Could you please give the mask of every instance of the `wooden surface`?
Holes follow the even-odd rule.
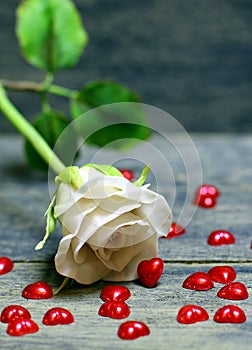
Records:
[[[49,240],[43,251],[35,252],[34,247],[44,234],[44,220],[43,215],[49,200],[47,176],[28,169],[23,158],[21,138],[17,137],[0,136],[1,161],[0,168],[0,256],[6,255],[14,260],[15,266],[12,272],[0,277],[0,310],[11,303],[20,304],[28,308],[40,328],[38,333],[21,337],[11,337],[6,334],[6,324],[0,324],[0,349],[70,349],[176,349],[196,349],[206,350],[216,348],[223,350],[244,349],[251,349],[252,333],[252,320],[251,297],[243,301],[229,301],[216,297],[220,284],[210,291],[200,292],[182,289],[183,280],[190,274],[197,271],[208,271],[213,265],[228,264],[237,270],[237,280],[245,283],[250,294],[252,293],[251,277],[252,269],[251,231],[252,187],[252,136],[192,134],[201,161],[204,181],[218,186],[222,194],[216,208],[207,210],[199,209],[189,222],[186,234],[177,238],[169,240],[161,239],[159,256],[165,260],[165,270],[157,287],[152,289],[146,289],[136,282],[124,283],[131,291],[132,297],[127,301],[132,311],[128,319],[136,319],[147,323],[151,331],[151,335],[132,341],[123,341],[117,337],[117,328],[124,321],[98,317],[98,309],[102,303],[99,297],[100,290],[107,283],[99,282],[90,286],[82,286],[75,283],[50,300],[26,300],[21,297],[22,290],[27,284],[40,280],[48,281],[55,289],[63,279],[54,270],[53,258],[60,238],[60,228]],[[191,325],[180,325],[175,318],[180,307],[192,303],[205,307],[211,317],[208,321]],[[247,321],[243,324],[218,324],[213,321],[213,315],[218,308],[227,304],[233,304],[241,306],[247,314]],[[60,306],[70,309],[75,317],[75,323],[67,326],[47,327],[42,325],[41,320],[45,312],[51,307]],[[172,151],[169,155],[170,163],[175,175],[177,186],[176,198],[173,209],[175,218],[179,215],[186,183],[186,179],[177,162]],[[211,247],[206,243],[209,232],[220,228],[230,230],[236,237],[236,244],[231,246]],[[160,192],[169,198],[169,190],[165,174],[161,175],[158,187]],[[165,153],[165,143],[155,136],[151,142],[158,149]],[[92,157],[95,151],[86,149],[80,161],[84,163]],[[133,164],[134,171],[139,172],[139,167]],[[108,151],[107,160],[114,154]],[[178,142],[183,144],[183,137],[178,138]]]

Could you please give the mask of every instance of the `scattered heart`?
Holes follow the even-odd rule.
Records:
[[[13,262],[10,258],[6,257],[0,257],[0,275],[2,275],[6,274],[12,270],[14,266]]]
[[[221,288],[217,294],[218,297],[231,300],[243,300],[248,298],[248,292],[246,287],[243,283],[239,282],[233,282],[229,284],[228,284]]]
[[[185,281],[183,283],[183,288],[201,291],[206,290],[212,289],[214,286],[213,282],[208,274],[204,272],[196,272],[187,277]]]
[[[181,235],[185,233],[186,231],[184,227],[177,223],[173,222],[171,225],[170,229],[167,235],[166,236],[162,236],[162,238],[166,238],[169,239],[174,238]]]
[[[127,169],[119,169],[123,176],[130,181],[134,179],[134,174],[131,170]]]
[[[146,287],[152,288],[156,285],[162,274],[164,267],[164,263],[162,259],[158,258],[152,258],[154,259],[147,260],[143,260],[143,261],[139,263],[137,270],[140,282]]]
[[[195,305],[185,305],[187,306],[183,306],[179,311],[177,316],[177,320],[179,323],[186,324],[193,324],[193,323],[205,321],[209,319],[209,316],[206,310],[203,308],[199,306]]]
[[[233,267],[227,266],[215,266],[208,271],[208,274],[213,282],[224,284],[230,283],[234,281],[236,277],[236,272]]]
[[[246,316],[243,310],[237,306],[233,305],[226,305],[217,310],[214,316],[214,321],[221,323],[242,323],[246,321]]]
[[[13,320],[8,323],[7,332],[9,335],[14,336],[24,336],[22,335],[38,332],[39,328],[39,327],[33,320],[29,319],[24,319],[18,318]]]
[[[2,310],[0,318],[1,322],[6,323],[8,323],[14,319],[21,318],[30,319],[31,317],[31,316],[28,310],[25,308],[19,305],[9,305]]]
[[[234,244],[235,242],[235,238],[232,233],[229,232],[224,230],[217,230],[215,231],[214,231],[209,235],[207,243],[210,245],[217,246],[229,244]]]
[[[151,333],[150,332],[149,328],[145,323],[137,321],[127,321],[123,323],[122,323],[119,328],[118,331],[118,335],[121,339],[126,340],[133,340],[140,337],[145,336],[146,336]]]
[[[44,325],[51,326],[58,325],[69,324],[74,322],[74,318],[71,312],[64,308],[59,307],[55,307],[48,310],[45,314],[42,320],[42,322]]]
[[[215,206],[217,202],[217,198],[219,197],[220,193],[218,189],[215,186],[207,184],[204,184],[197,189],[193,202],[193,204],[199,206],[203,208],[211,208]]]
[[[101,306],[98,312],[99,315],[105,317],[109,317],[115,319],[120,319],[128,317],[130,313],[130,310],[127,304],[123,301],[108,301],[101,305]]]
[[[27,285],[22,292],[22,296],[25,298],[30,299],[48,299],[53,297],[53,291],[50,285],[45,282],[41,281]]]
[[[118,285],[110,285],[103,288],[100,294],[100,298],[104,301],[124,301],[130,298],[131,294],[128,288],[124,286]]]

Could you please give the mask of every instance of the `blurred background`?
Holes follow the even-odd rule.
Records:
[[[108,78],[124,84],[139,94],[143,102],[165,110],[178,120],[189,132],[252,132],[252,0],[91,0],[74,0],[76,5],[81,14],[85,28],[89,34],[89,43],[78,65],[69,71],[61,71],[57,73],[55,82],[64,86],[78,89],[88,82]],[[21,56],[15,33],[15,12],[20,0],[1,0],[0,5],[0,78],[19,80],[29,80],[42,81],[45,74],[29,66]],[[10,92],[9,97],[29,120],[40,111],[40,105],[35,94]],[[13,126],[0,114],[0,133],[16,132]],[[54,98],[53,103],[55,108],[67,110],[68,106],[63,98]]]

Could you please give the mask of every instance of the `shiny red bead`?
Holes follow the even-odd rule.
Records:
[[[149,260],[144,260],[140,262],[137,268],[137,272],[139,277],[140,282],[145,286],[151,288],[155,286],[160,278],[162,274],[164,267],[164,263],[162,259],[158,258],[154,258]]]
[[[104,301],[124,301],[130,298],[131,294],[129,289],[127,287],[119,285],[110,285],[103,288],[100,294],[100,298]]]
[[[233,282],[229,284],[228,284],[221,288],[217,294],[218,297],[231,300],[242,300],[247,299],[249,295],[246,287],[243,283],[239,282]]]
[[[9,272],[13,269],[14,266],[13,262],[10,258],[6,257],[0,257],[0,275],[3,275]]]
[[[1,322],[6,323],[8,323],[14,319],[21,318],[30,319],[31,317],[31,316],[28,310],[25,308],[19,305],[9,305],[2,310],[0,318]]]
[[[125,178],[129,180],[130,181],[134,179],[134,174],[131,170],[127,169],[119,169],[119,170]]]
[[[217,246],[228,244],[234,244],[235,242],[235,238],[232,233],[229,232],[224,230],[217,230],[215,231],[214,231],[209,235],[207,243],[210,245]]]
[[[122,323],[119,328],[118,331],[118,335],[121,339],[126,340],[133,340],[140,337],[149,335],[150,334],[150,330],[148,326],[145,323],[137,321],[127,321],[123,323]]]
[[[173,222],[171,225],[170,229],[167,235],[168,236],[162,236],[162,238],[166,238],[169,239],[174,238],[181,235],[185,233],[186,231],[184,227],[177,223]]]
[[[41,281],[31,284],[27,285],[24,289],[22,293],[22,297],[29,299],[48,299],[53,297],[53,291],[50,285],[45,282]]]
[[[128,317],[130,313],[130,310],[127,304],[123,301],[108,301],[101,305],[101,306],[98,312],[99,315],[105,317],[109,317],[115,319],[120,319]]]
[[[215,206],[217,202],[217,199],[220,194],[219,190],[214,186],[213,185],[205,184],[204,184],[197,189],[193,202],[194,204],[199,206],[203,208],[211,208]]]
[[[179,323],[186,324],[193,324],[193,323],[205,321],[209,319],[209,316],[206,310],[203,308],[199,306],[195,305],[185,305],[187,306],[183,306],[179,311],[177,316],[177,320]]]
[[[48,326],[60,325],[73,323],[74,322],[74,318],[71,312],[64,308],[59,307],[55,307],[48,310],[45,314],[42,320],[42,323]]]
[[[214,286],[213,282],[208,274],[204,272],[196,272],[187,277],[185,281],[183,283],[183,288],[195,290],[208,290],[213,288]]]
[[[211,268],[208,272],[208,274],[213,282],[224,284],[230,283],[234,281],[236,277],[236,272],[233,267],[227,266],[218,266]]]
[[[14,336],[23,336],[23,335],[37,332],[39,329],[39,327],[33,320],[29,319],[24,319],[18,318],[13,320],[8,323],[7,332],[9,335]]]
[[[216,311],[213,320],[220,323],[242,323],[246,321],[246,316],[243,310],[237,306],[233,305],[227,305],[223,307],[222,307]]]

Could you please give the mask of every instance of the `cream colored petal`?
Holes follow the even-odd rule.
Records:
[[[141,245],[142,249],[135,255],[125,267],[122,271],[111,271],[107,276],[103,278],[106,281],[113,281],[117,282],[126,281],[130,281],[134,280],[138,278],[137,269],[139,263],[144,260],[148,260],[157,257],[158,249],[158,242],[157,235],[154,235],[149,238]]]

